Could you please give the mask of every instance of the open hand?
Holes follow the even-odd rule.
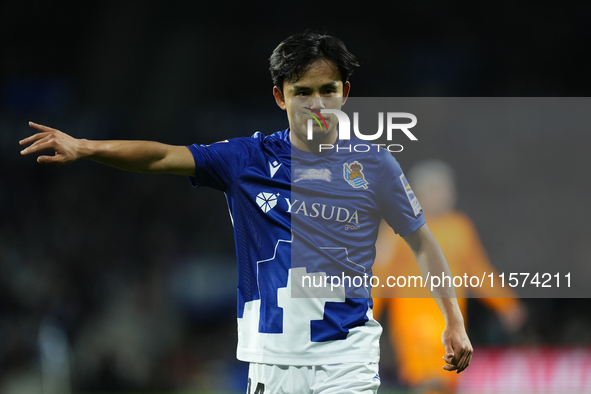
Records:
[[[20,154],[25,155],[52,149],[55,153],[53,156],[45,155],[37,157],[37,162],[41,163],[62,164],[69,164],[80,158],[80,140],[74,138],[58,130],[45,126],[29,122],[29,126],[41,132],[19,141],[19,145],[23,145],[33,143],[32,145],[22,150]]]

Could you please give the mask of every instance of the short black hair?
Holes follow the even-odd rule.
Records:
[[[342,82],[345,83],[353,73],[354,68],[359,66],[356,57],[348,51],[343,42],[339,39],[330,35],[322,34],[307,30],[305,32],[293,35],[281,42],[275,49],[270,58],[270,69],[273,82],[283,93],[283,86],[284,82],[297,81],[308,69],[312,64],[321,59],[325,59],[333,63],[339,71]]]

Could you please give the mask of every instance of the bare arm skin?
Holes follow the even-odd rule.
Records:
[[[443,290],[444,296],[434,290],[432,294],[446,322],[446,327],[442,335],[442,342],[447,355],[442,358],[447,364],[442,369],[459,373],[469,366],[473,352],[473,349],[465,330],[464,321],[453,288]],[[451,277],[451,273],[444,256],[437,242],[426,224],[418,230],[407,236],[403,237],[411,249],[424,278],[427,272],[438,275],[442,272]]]
[[[191,176],[195,176],[195,166],[193,156],[187,147],[170,145],[149,141],[93,141],[74,138],[67,134],[55,129],[29,122],[29,126],[41,132],[19,141],[20,145],[33,144],[21,151],[22,156],[52,149],[56,154],[52,156],[44,155],[37,158],[38,163],[59,164],[69,164],[81,158],[95,161],[124,170],[148,173],[167,173]]]

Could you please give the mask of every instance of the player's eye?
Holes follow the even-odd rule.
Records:
[[[308,94],[307,92],[301,91],[299,92],[298,92],[295,94],[299,97],[307,96]]]

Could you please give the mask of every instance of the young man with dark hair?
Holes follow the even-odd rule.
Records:
[[[346,287],[341,293],[307,298],[293,297],[292,289],[302,275],[329,276],[348,269],[358,275],[370,275],[375,252],[374,246],[381,215],[410,245],[420,266],[436,272],[448,272],[447,263],[424,221],[418,202],[411,201],[398,162],[385,150],[378,154],[356,153],[345,157],[328,152],[317,153],[320,144],[350,144],[354,141],[338,141],[337,118],[326,115],[324,126],[313,126],[313,139],[308,139],[306,114],[326,108],[340,109],[350,92],[349,76],[359,63],[339,39],[306,31],[288,38],[275,49],[270,59],[276,103],[287,112],[290,127],[267,136],[257,132],[251,137],[237,138],[209,145],[174,146],[145,141],[91,141],[75,139],[57,130],[31,123],[32,127],[42,132],[22,140],[21,144],[33,143],[22,154],[54,150],[55,156],[38,156],[39,163],[69,164],[82,157],[129,171],[188,175],[194,186],[210,186],[226,194],[234,229],[238,263],[238,358],[250,363],[248,392],[258,394],[281,393],[375,393],[379,386],[378,368],[380,325],[373,319],[371,296]],[[472,352],[457,301],[450,297],[436,299],[447,324],[442,339],[446,352],[444,369],[459,372],[468,367]],[[362,181],[356,184],[343,175],[343,168],[348,168]],[[343,229],[343,211],[354,231]]]

